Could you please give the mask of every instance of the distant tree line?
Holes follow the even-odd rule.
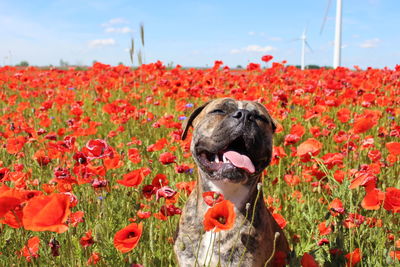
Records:
[[[315,64],[305,65],[305,69],[318,69],[323,68],[328,69],[332,69],[332,67],[330,66],[320,66]],[[59,62],[59,67],[64,68],[70,67],[71,66],[68,62],[61,59]],[[18,67],[27,67],[29,66],[29,62],[25,60],[24,60],[19,63],[15,65]],[[243,69],[243,66],[241,65],[237,65],[235,69]],[[86,67],[84,66],[74,66],[78,68],[86,69]],[[169,69],[170,67],[171,69],[173,64],[172,62],[168,64]],[[294,66],[299,69],[302,67],[299,65],[294,65]],[[95,59],[92,63],[93,64],[97,62]],[[121,61],[119,64],[123,64]],[[50,67],[52,66],[51,64]]]

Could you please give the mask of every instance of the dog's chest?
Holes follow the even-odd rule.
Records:
[[[218,259],[217,259],[213,248],[216,241],[216,234],[211,231],[206,231],[208,232],[205,232],[202,238],[202,240],[200,244],[200,248],[198,258],[198,262],[200,266],[217,266],[218,262]]]
[[[223,181],[215,181],[207,180],[206,183],[211,192],[212,191],[223,194],[224,198],[230,201],[234,204],[235,208],[235,212],[237,212],[243,208],[246,204],[247,201],[249,197],[250,190],[248,186],[240,184],[228,183],[227,183]]]
[[[202,237],[200,244],[198,256],[197,260],[199,266],[227,266],[226,264],[230,262],[238,262],[239,256],[243,251],[244,253],[244,248],[241,243],[240,236],[240,231],[237,229],[233,230],[223,231],[216,233],[212,231],[205,232]],[[231,265],[235,267],[235,264]]]
[[[239,241],[239,232],[235,231],[223,231],[216,233],[212,231],[208,231],[203,234],[199,249],[198,262],[200,266],[217,266],[220,261],[224,262],[227,260],[232,260],[231,250]],[[239,214],[241,209],[246,205],[246,201],[248,200],[250,191],[247,186],[240,184],[226,183],[222,181],[213,181],[207,180],[206,184],[210,191],[212,191],[223,194],[224,198],[231,201],[234,205],[235,214]]]

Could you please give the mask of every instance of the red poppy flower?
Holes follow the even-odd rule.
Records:
[[[382,155],[380,151],[378,150],[370,150],[367,155],[369,159],[373,162],[375,162],[381,159]]]
[[[262,56],[261,60],[264,62],[268,62],[273,59],[273,56],[269,55],[266,55]]]
[[[336,181],[340,183],[342,183],[345,177],[346,173],[344,171],[340,170],[336,170],[333,176]]]
[[[114,150],[113,154],[113,158],[107,157],[103,159],[103,163],[107,170],[116,169],[117,169],[123,166],[124,165],[124,161],[121,160],[121,156],[116,152]]]
[[[146,168],[141,168],[132,171],[124,175],[122,180],[117,180],[116,182],[125,186],[130,187],[135,187],[139,186],[142,182],[145,176],[146,176],[150,173],[150,169]]]
[[[174,163],[176,159],[176,156],[169,152],[165,152],[160,155],[159,160],[162,164],[166,165],[167,164]]]
[[[169,180],[168,180],[166,175],[164,174],[157,174],[153,179],[151,184],[155,187],[160,188],[169,184]]]
[[[131,148],[133,149],[128,149],[128,158],[131,162],[135,164],[140,163],[142,159],[141,158],[139,150],[136,148]]]
[[[40,241],[39,237],[35,236],[34,236],[27,241],[27,245],[26,245],[20,250],[19,255],[25,257],[28,262],[30,262],[32,258],[37,258],[39,257],[38,253],[39,249]]]
[[[296,124],[295,124],[291,127],[290,132],[291,135],[295,135],[299,137],[300,138],[304,135],[306,131],[304,126],[302,124],[298,123]]]
[[[332,231],[332,230],[331,226],[327,226],[326,222],[325,221],[321,223],[318,226],[319,231],[321,236],[325,235],[329,235]]]
[[[354,266],[358,263],[360,262],[362,257],[361,252],[359,248],[356,248],[353,252],[346,254],[345,256],[346,260],[347,258],[346,267]]]
[[[286,252],[280,251],[276,251],[273,258],[272,266],[277,267],[282,267],[287,266],[288,262],[288,256]]]
[[[40,166],[46,166],[51,162],[51,158],[47,156],[46,152],[43,150],[39,150],[38,149],[32,157],[32,158],[37,161]]]
[[[365,222],[365,217],[359,214],[355,213],[349,213],[347,218],[343,221],[343,225],[347,228],[354,228],[358,227]]]
[[[392,154],[396,156],[400,155],[400,142],[388,142],[390,143],[386,143],[386,147],[389,151]]]
[[[400,261],[400,250],[395,251],[397,250],[393,251],[390,251],[389,255],[393,260],[398,259],[396,260]]]
[[[25,199],[23,194],[19,191],[8,187],[4,185],[0,188],[0,218],[4,216],[6,214],[11,210],[12,210],[21,204]]]
[[[79,242],[82,247],[88,247],[94,244],[95,243],[92,236],[92,232],[90,229],[89,232],[88,230],[82,238],[81,238]]]
[[[137,223],[132,223],[120,230],[115,234],[114,239],[114,245],[116,249],[123,253],[126,253],[134,249],[137,245],[141,237],[143,229],[143,225],[142,223],[136,224]]]
[[[376,122],[378,121],[374,121],[374,119],[370,117],[364,117],[364,116],[355,120],[354,125],[353,123],[353,128],[352,130],[354,134],[358,134],[363,133],[369,130],[378,123]]]
[[[330,209],[331,215],[336,216],[339,214],[343,214],[345,210],[344,210],[342,201],[336,197],[328,206],[329,211]]]
[[[101,260],[101,256],[100,253],[96,252],[93,252],[89,258],[87,262],[87,265],[95,265]]]
[[[182,165],[175,165],[175,172],[178,173],[188,173],[191,169],[191,167],[185,164],[180,164]]]
[[[311,158],[311,156],[315,156],[319,154],[319,153],[322,148],[322,143],[321,143],[317,140],[313,138],[309,138],[304,142],[300,144],[297,148],[297,156],[299,156],[303,162],[306,162],[310,160]]]
[[[198,182],[194,180],[194,181],[183,182],[179,182],[175,184],[176,188],[180,190],[184,190],[185,191],[187,195],[191,195],[190,194],[193,190],[197,183]]]
[[[260,69],[260,64],[253,63],[249,63],[246,68],[246,70],[251,71],[260,70],[261,68]]]
[[[362,170],[360,171],[355,172],[354,177],[356,177],[352,180],[350,186],[349,184],[349,189],[354,189],[360,186],[365,186],[369,183],[375,183],[376,179],[376,176],[371,173],[367,171]]]
[[[180,209],[173,205],[163,205],[160,209],[160,213],[165,216],[172,216],[177,214],[181,214],[182,213],[181,209]]]
[[[294,186],[299,184],[300,182],[300,177],[298,175],[286,174],[283,178],[286,183],[290,186]]]
[[[323,238],[318,241],[318,246],[323,246],[321,245],[329,244],[329,240],[327,238]]]
[[[351,111],[347,108],[344,108],[340,109],[337,113],[337,118],[343,123],[345,123],[349,121],[351,117],[350,118]]]
[[[286,154],[284,149],[280,146],[276,147],[274,147],[273,150],[272,159],[270,165],[277,165],[279,162],[281,158],[287,157],[287,154]]]
[[[332,169],[335,166],[342,167],[343,165],[343,161],[344,157],[343,154],[339,153],[326,153],[322,158],[322,159],[327,167],[328,169]]]
[[[70,213],[70,196],[63,194],[52,194],[47,196],[43,195],[36,197],[32,198],[23,209],[23,224],[25,229],[35,231],[51,231],[59,233],[62,233],[68,230],[68,227],[65,223]]]
[[[224,197],[222,193],[218,193],[213,191],[209,191],[207,192],[203,192],[202,196],[204,201],[207,205],[212,207],[213,206],[217,203],[218,203],[224,200]]]
[[[386,188],[386,191],[384,200],[384,204],[383,206],[386,210],[394,212],[392,213],[396,213],[400,212],[400,189],[389,187],[390,188]]]
[[[283,229],[284,229],[287,224],[287,223],[285,219],[282,215],[277,213],[273,213],[272,215],[275,220],[282,230]]]
[[[361,203],[361,205],[364,209],[371,210],[378,210],[380,207],[385,197],[385,193],[381,192],[379,189],[373,188],[372,189],[366,190],[366,194]]]
[[[171,188],[167,186],[160,187],[162,188],[157,189],[156,194],[156,201],[157,201],[161,198],[167,198],[165,199],[173,198],[177,193],[176,191]]]
[[[146,211],[138,210],[136,214],[137,214],[137,216],[141,219],[146,219],[150,217],[151,216],[151,212],[150,211]]]
[[[82,152],[86,154],[86,156],[87,154],[89,159],[97,158],[99,159],[107,157],[111,157],[113,156],[113,152],[112,148],[108,145],[106,141],[101,139],[93,139],[88,141],[86,145],[82,148]]]
[[[285,136],[284,141],[284,146],[286,146],[294,144],[298,142],[301,138],[297,135],[291,134],[289,134]]]
[[[317,267],[319,266],[317,262],[315,261],[314,257],[307,253],[304,253],[304,254],[301,260],[301,266],[304,267]]]
[[[157,141],[156,143],[151,145],[147,147],[147,151],[150,152],[159,151],[163,149],[168,142],[166,138],[162,138],[158,140]]]
[[[214,230],[212,231],[217,232],[231,229],[234,224],[236,216],[234,209],[234,204],[228,200],[223,200],[207,210],[206,214],[205,214],[203,222],[204,228],[207,231]]]
[[[14,138],[8,138],[7,141],[6,148],[7,152],[11,154],[15,154],[21,151],[23,147],[27,140],[22,136],[18,136]]]
[[[82,211],[77,211],[72,213],[71,213],[68,220],[69,225],[73,227],[77,227],[79,223],[85,222],[84,221],[84,212]]]
[[[159,213],[154,213],[153,216],[157,219],[163,221],[165,221],[169,218],[161,212],[157,212]]]
[[[81,152],[77,152],[73,155],[73,159],[76,160],[76,164],[78,165],[80,164],[87,165],[89,160],[87,155],[85,153]]]

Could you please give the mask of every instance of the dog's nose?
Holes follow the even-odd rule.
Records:
[[[235,111],[232,117],[237,119],[240,120],[246,121],[248,120],[252,121],[253,120],[253,116],[251,112],[247,110],[242,109],[238,109],[240,110]]]

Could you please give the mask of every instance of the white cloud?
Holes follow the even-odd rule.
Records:
[[[373,39],[367,40],[360,44],[360,47],[363,48],[373,48],[377,47],[380,42],[381,44],[381,40],[379,38],[375,38]]]
[[[284,40],[280,37],[270,37],[269,40],[272,41],[281,41]]]
[[[249,34],[248,35],[252,36],[256,34],[255,32],[251,31],[247,33]]]
[[[125,24],[129,24],[129,21],[123,18],[114,18],[112,19],[111,19],[105,23],[101,24],[102,27],[111,27],[115,25]]]
[[[240,49],[231,49],[230,53],[233,54],[237,54],[245,52],[265,53],[277,50],[275,47],[269,46],[250,45],[249,45],[248,46]]]
[[[269,52],[277,49],[271,46],[264,46],[254,45],[250,45],[242,49],[243,50],[247,52],[263,52],[261,53]]]
[[[106,29],[105,27],[105,32],[110,33],[121,33],[123,34],[132,32],[132,29],[128,27],[122,27],[118,28],[114,27],[107,27]]]
[[[98,47],[111,46],[116,44],[116,41],[114,39],[110,38],[106,39],[99,39],[93,40],[89,42],[89,47],[94,48],[94,47]]]

